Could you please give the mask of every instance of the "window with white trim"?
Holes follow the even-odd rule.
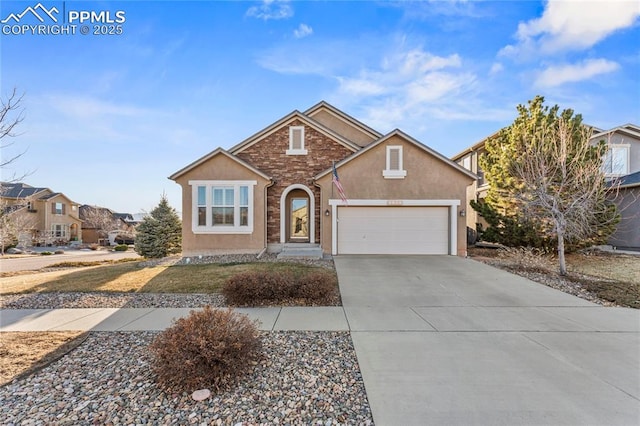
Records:
[[[629,168],[630,144],[609,144],[607,147],[607,151],[603,159],[603,172],[608,176],[621,176],[629,174]]]
[[[67,238],[69,234],[69,225],[67,224],[53,224],[51,228],[52,233],[51,235],[55,238]]]
[[[306,155],[307,151],[305,148],[305,137],[304,126],[289,126],[289,149],[285,151],[287,155]]]
[[[407,172],[403,168],[403,146],[393,146],[389,145],[391,146],[386,146],[386,167],[383,171],[383,177],[389,179],[401,179],[407,176]]]
[[[253,181],[190,181],[189,183],[192,187],[193,206],[192,223],[192,229],[194,233],[221,233],[234,234],[249,233],[253,232],[253,189],[257,182]]]

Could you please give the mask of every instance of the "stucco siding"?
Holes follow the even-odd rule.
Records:
[[[400,137],[396,136],[378,145],[349,162],[338,168],[338,173],[348,199],[401,200],[460,200],[459,210],[467,205],[467,187],[472,183],[473,179]],[[386,165],[386,147],[390,145],[403,147],[403,167],[407,173],[405,179],[387,179],[382,176]],[[337,192],[333,187],[331,173],[319,179],[317,183],[322,187],[322,196],[321,211],[330,210],[329,199],[339,199]],[[458,255],[466,255],[466,218],[457,214],[457,241]],[[322,246],[325,251],[331,246],[332,226],[331,217],[323,215],[321,227],[322,231]]]
[[[335,116],[327,111],[321,110],[310,116],[313,117],[312,118],[338,134],[355,143],[363,147],[374,141],[374,138],[358,129],[352,125]]]
[[[219,154],[201,164],[196,168],[178,177],[176,181],[182,188],[182,222],[183,256],[187,257],[199,255],[206,255],[226,253],[256,253],[260,251],[266,246],[265,237],[265,216],[264,212],[265,194],[265,189],[269,182],[249,169],[223,154]],[[192,218],[193,206],[192,187],[189,183],[190,180],[256,180],[258,184],[254,186],[253,215],[253,232],[249,234],[202,234],[194,233],[192,229]]]

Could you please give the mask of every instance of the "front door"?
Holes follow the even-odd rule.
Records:
[[[308,221],[309,217],[309,198],[291,198],[290,207],[290,237],[292,241],[309,241],[309,225]]]

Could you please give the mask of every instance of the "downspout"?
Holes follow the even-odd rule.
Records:
[[[268,249],[268,201],[267,203],[268,188],[274,185],[275,182],[272,178],[264,188],[264,204],[263,202],[264,208],[264,239],[263,248],[257,256],[257,259],[260,259]]]

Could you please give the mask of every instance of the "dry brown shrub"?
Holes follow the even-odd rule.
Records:
[[[239,378],[248,372],[259,357],[261,346],[257,321],[252,321],[245,315],[229,310],[214,309],[208,306],[200,311],[192,311],[189,316],[177,320],[174,325],[157,336],[150,346],[153,357],[152,365],[158,382],[163,388],[173,391],[192,391],[203,388],[218,392],[231,388]]]
[[[268,304],[275,304],[294,299],[303,301],[309,304],[329,300],[336,286],[336,277],[327,272],[317,271],[305,274],[299,274],[289,271],[253,271],[238,274],[233,276],[226,281],[222,289],[222,293],[229,304],[240,306],[256,306]]]
[[[513,269],[534,272],[540,272],[545,273],[556,269],[556,265],[555,256],[542,249],[527,247],[522,247],[518,248],[507,248],[501,249],[497,257],[502,260],[506,266]]]

